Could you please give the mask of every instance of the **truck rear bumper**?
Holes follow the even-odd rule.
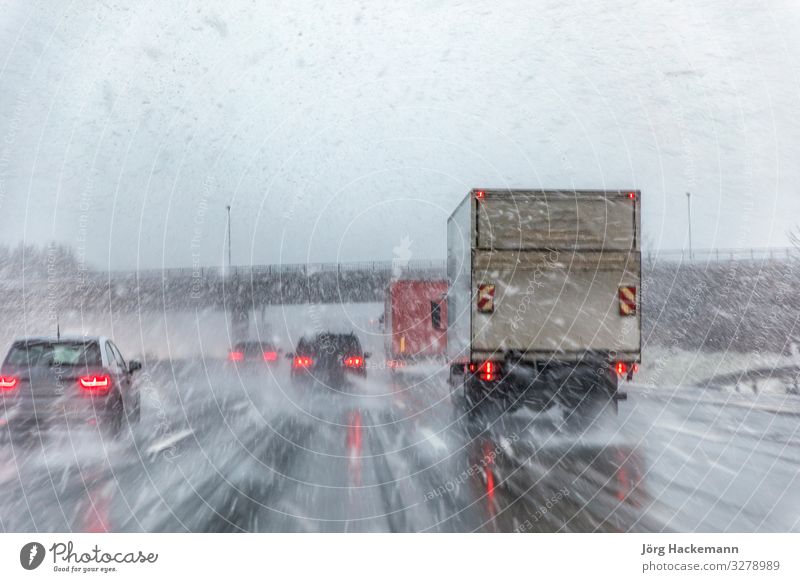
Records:
[[[478,375],[467,373],[460,376],[451,372],[451,382],[455,391],[462,387],[467,401],[473,404],[487,400],[503,402],[513,407],[525,405],[535,409],[545,409],[557,403],[572,406],[578,405],[590,395],[610,399],[624,399],[624,394],[619,394],[617,374],[607,365],[599,365],[594,362],[583,361],[579,363],[561,362],[536,363],[518,362],[504,370],[497,381],[487,382],[480,379]]]

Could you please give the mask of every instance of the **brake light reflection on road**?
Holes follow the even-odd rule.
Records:
[[[360,410],[351,410],[348,416],[347,426],[346,447],[349,459],[351,482],[355,486],[361,486],[361,466],[362,444],[362,419]]]
[[[487,508],[488,514],[492,519],[496,516],[497,508],[495,500],[495,494],[496,484],[495,475],[493,469],[495,461],[496,450],[494,450],[490,442],[487,441],[482,443],[482,458],[483,470],[485,477],[485,481]]]

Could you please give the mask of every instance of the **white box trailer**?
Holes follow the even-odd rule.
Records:
[[[448,354],[454,386],[464,384],[475,393],[504,392],[512,398],[535,379],[540,383],[580,372],[582,386],[587,387],[586,370],[593,369],[598,382],[616,394],[617,376],[629,377],[638,366],[641,350],[641,325],[639,301],[641,278],[640,234],[640,191],[633,190],[526,190],[473,189],[448,219]]]

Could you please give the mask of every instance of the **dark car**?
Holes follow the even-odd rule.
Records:
[[[265,365],[276,365],[282,352],[279,348],[272,343],[264,341],[250,340],[252,341],[242,341],[235,344],[228,354],[228,361],[239,368],[243,367],[256,368],[262,367]]]
[[[298,342],[295,352],[286,355],[292,361],[291,374],[293,381],[307,383],[315,381],[337,388],[343,387],[350,376],[366,378],[366,360],[371,355],[362,349],[360,342],[354,333],[333,333],[325,332],[312,337],[304,337]]]
[[[103,337],[76,337],[72,338],[28,338],[14,341],[0,368],[0,422],[10,428],[43,429],[55,424],[73,427],[95,424],[115,435],[121,431],[127,418],[129,422],[138,422],[140,415],[140,395],[133,385],[133,373],[142,367],[135,359],[126,364],[119,349],[110,339]]]

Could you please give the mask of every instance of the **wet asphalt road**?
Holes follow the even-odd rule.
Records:
[[[110,440],[89,428],[53,428],[44,435],[16,435],[1,442],[0,454],[0,531],[275,531],[279,532],[422,531],[800,531],[800,399],[795,396],[748,398],[721,393],[628,386],[629,400],[582,418],[557,408],[541,414],[521,411],[476,424],[457,416],[441,371],[391,378],[378,371],[345,394],[318,387],[298,389],[279,371],[272,376],[213,372],[201,367],[144,375],[145,403],[143,421],[118,440]]]

